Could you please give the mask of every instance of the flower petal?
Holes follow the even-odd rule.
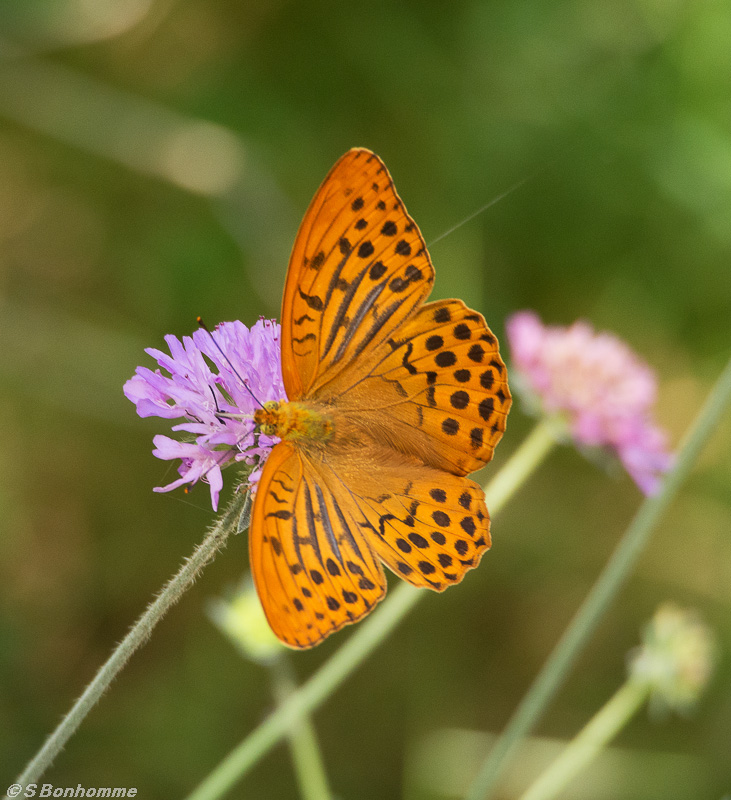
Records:
[[[657,491],[660,477],[670,466],[672,459],[666,448],[666,437],[654,422],[652,411],[657,390],[654,372],[626,344],[610,333],[595,333],[588,323],[579,321],[567,328],[543,325],[535,312],[523,311],[513,315],[506,324],[516,373],[513,387],[527,396],[529,404],[564,422],[579,447],[605,448],[619,458],[635,482],[645,494]]]
[[[256,435],[252,414],[262,402],[286,399],[281,373],[278,323],[261,319],[250,330],[240,322],[224,322],[211,332],[201,329],[182,339],[169,335],[164,338],[170,354],[151,347],[145,351],[155,359],[161,369],[138,368],[135,375],[125,383],[123,390],[141,417],[157,416],[165,419],[180,420],[171,430],[193,436],[193,441],[182,442],[163,435],[155,435],[153,455],[164,460],[180,460],[178,479],[154,491],[169,491],[186,483],[193,484],[202,479],[209,483],[212,505],[216,510],[223,483],[222,468],[238,460],[250,465],[263,462],[277,438]]]

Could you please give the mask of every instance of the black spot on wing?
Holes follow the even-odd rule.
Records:
[[[434,321],[440,324],[444,324],[451,321],[451,314],[449,308],[446,306],[441,306],[434,311]]]
[[[359,258],[363,259],[368,258],[373,254],[374,250],[374,246],[370,240],[365,240],[359,246],[357,254]]]
[[[322,300],[319,296],[313,295],[308,295],[304,293],[300,287],[298,287],[298,291],[301,298],[308,306],[314,310],[318,311],[322,311],[324,306]]]
[[[405,271],[405,277],[398,276],[392,279],[388,287],[394,292],[402,292],[411,284],[422,279],[423,275],[420,269],[419,269],[413,265],[408,265]]]
[[[380,261],[376,261],[370,266],[369,276],[371,280],[379,280],[386,273],[387,269],[385,265]]]
[[[479,450],[483,445],[483,429],[476,427],[471,430],[470,435],[470,441],[471,447],[475,450]]]
[[[457,360],[455,353],[449,350],[445,350],[438,353],[435,357],[435,362],[438,367],[443,368],[453,366]]]

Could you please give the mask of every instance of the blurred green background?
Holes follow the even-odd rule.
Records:
[[[151,493],[167,479],[167,465],[151,457],[151,437],[166,425],[138,418],[120,388],[165,333],[189,334],[199,313],[207,322],[277,316],[289,248],[310,198],[334,161],[352,145],[368,146],[383,158],[429,243],[518,181],[529,181],[433,247],[437,297],[459,296],[483,313],[502,341],[507,314],[534,307],[546,322],[568,324],[580,316],[623,337],[658,370],[660,382],[658,416],[676,445],[728,356],[731,314],[731,6],[718,0],[370,2],[366,3],[205,0],[8,0],[0,3],[0,564],[0,777],[9,784],[159,587],[197,543],[212,518],[205,485],[186,497]],[[579,604],[642,499],[626,475],[607,476],[570,449],[559,450],[493,524],[494,548],[458,589],[427,599],[315,717],[332,786],[341,798],[444,798],[468,781],[487,745],[470,732],[499,732]],[[731,496],[731,427],[728,416],[537,733],[555,739],[571,737],[623,680],[625,655],[659,602],[669,599],[699,608],[722,640],[721,667],[694,717],[656,722],[641,714],[621,735],[613,769],[589,773],[567,798],[717,798],[731,786]],[[205,616],[206,601],[236,583],[247,567],[246,536],[234,540],[126,669],[45,777],[56,786],[135,785],[141,798],[173,798],[186,794],[272,707],[267,672],[243,660]],[[235,797],[297,798],[287,749],[280,745],[231,795]],[[517,403],[488,477],[516,447],[532,425]],[[310,674],[349,634],[348,630],[292,660],[300,679]],[[423,753],[448,730],[455,748],[441,747],[426,776]],[[524,760],[512,773],[518,787],[532,766]]]

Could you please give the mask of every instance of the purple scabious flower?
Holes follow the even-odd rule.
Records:
[[[596,333],[588,323],[578,321],[569,327],[545,326],[534,312],[522,311],[511,316],[506,325],[513,363],[513,384],[529,406],[560,422],[578,445],[588,448],[600,448],[616,455],[643,493],[650,496],[659,489],[661,475],[672,466],[673,456],[667,451],[667,435],[653,420],[653,410],[657,388],[655,373],[624,342],[608,332]]]
[[[209,483],[213,508],[217,510],[219,494],[223,484],[221,468],[242,461],[255,469],[249,476],[250,484],[259,478],[259,466],[263,461],[278,438],[256,433],[252,416],[261,403],[272,400],[287,400],[282,378],[279,338],[280,328],[276,321],[261,319],[250,329],[240,322],[224,322],[211,332],[201,328],[181,341],[171,334],[165,337],[171,355],[153,348],[145,349],[164,371],[138,367],[134,376],[124,384],[124,395],[135,404],[137,412],[141,417],[157,416],[167,419],[183,419],[171,429],[187,434],[187,441],[179,441],[163,435],[155,435],[153,455],[164,460],[180,460],[179,479],[154,491],[166,492],[185,484],[193,484],[202,479]]]

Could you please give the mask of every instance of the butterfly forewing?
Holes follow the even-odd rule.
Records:
[[[407,212],[382,161],[367,149],[353,149],[340,159],[323,183],[308,209],[297,236],[290,261],[282,309],[283,371],[288,398],[295,399],[312,396],[355,360],[364,359],[391,337],[427,297],[434,279],[434,271],[418,228]]]
[[[311,647],[331,633],[365,615],[385,594],[385,580],[382,569],[365,539],[363,529],[357,522],[362,517],[351,497],[338,482],[332,483],[315,469],[308,458],[285,442],[280,442],[270,454],[259,482],[250,533],[250,561],[258,593],[270,625],[279,638],[293,648]]]

